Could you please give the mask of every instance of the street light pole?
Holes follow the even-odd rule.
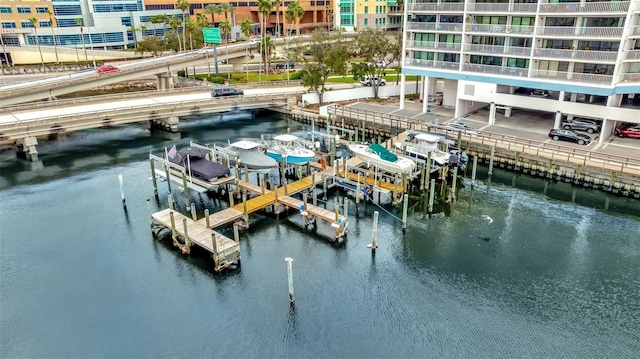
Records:
[[[90,27],[88,27],[89,40],[92,53],[93,65],[94,68],[96,68],[95,54],[92,43],[92,38],[91,34]]]

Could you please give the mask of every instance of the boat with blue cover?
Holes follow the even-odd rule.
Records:
[[[281,135],[275,136],[267,148],[267,155],[278,162],[284,161],[287,164],[294,164],[299,165],[308,163],[315,155],[315,152],[305,147],[298,137],[290,134],[283,134]]]

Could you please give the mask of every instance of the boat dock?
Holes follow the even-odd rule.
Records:
[[[195,244],[207,251],[211,253],[214,261],[214,270],[218,271],[240,263],[240,251],[238,239],[233,240],[203,225],[199,222],[185,216],[169,208],[152,214],[153,224],[158,225],[171,230],[171,234],[173,245],[179,248],[183,254],[189,254],[191,250],[191,245]],[[183,240],[184,244],[179,241],[179,235]],[[237,233],[237,229],[233,232]]]

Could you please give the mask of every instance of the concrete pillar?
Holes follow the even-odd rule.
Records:
[[[423,105],[422,112],[424,113],[428,112],[429,100],[428,102],[429,96],[429,86],[430,78],[427,76],[423,76],[423,86],[422,97]]]
[[[510,86],[509,89],[509,94],[513,95],[514,93],[515,95],[515,86]]]
[[[169,131],[174,133],[178,131],[178,126],[177,126],[179,122],[179,117],[175,116],[172,116],[163,121],[164,122],[168,124]]]
[[[509,118],[511,116],[512,108],[513,107],[507,106],[506,106],[504,110],[505,110],[505,115],[504,113],[505,118]]]
[[[243,57],[239,58],[234,58],[227,60],[230,62],[227,62],[233,66],[233,72],[244,72],[244,63],[247,62],[247,57]]]
[[[158,91],[162,91],[166,90],[164,78],[163,78],[162,74],[158,74],[156,75],[157,89]]]
[[[33,137],[27,137],[18,141],[21,148],[20,152],[23,156],[25,158],[34,162],[38,162],[38,152],[36,146],[38,143],[37,138]]]
[[[577,93],[571,93],[570,98],[570,102],[576,102],[577,100]],[[574,115],[572,114],[567,114],[567,120],[570,121],[573,119]]]
[[[488,122],[489,125],[494,125],[495,123],[496,108],[496,104],[493,102],[491,102],[490,105],[489,117]]]
[[[562,119],[562,115],[561,111],[556,111],[554,123],[554,128],[560,128],[561,126]]]
[[[399,109],[404,109],[405,95],[406,76],[405,74],[401,74],[400,85],[401,86],[400,90],[400,94]]]
[[[459,118],[463,117],[468,113],[468,109],[469,101],[459,99],[456,99],[456,104],[454,112],[454,116],[455,118]]]

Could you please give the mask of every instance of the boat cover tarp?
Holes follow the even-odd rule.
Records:
[[[370,150],[375,153],[383,160],[385,160],[391,162],[396,162],[398,158],[397,156],[386,149],[386,148],[379,144],[371,144],[369,147]]]
[[[227,167],[208,160],[204,157],[211,151],[205,149],[194,147],[186,147],[179,150],[175,156],[169,158],[170,162],[177,164],[183,167],[194,176],[204,180],[213,182],[219,178],[230,176],[230,171]]]

